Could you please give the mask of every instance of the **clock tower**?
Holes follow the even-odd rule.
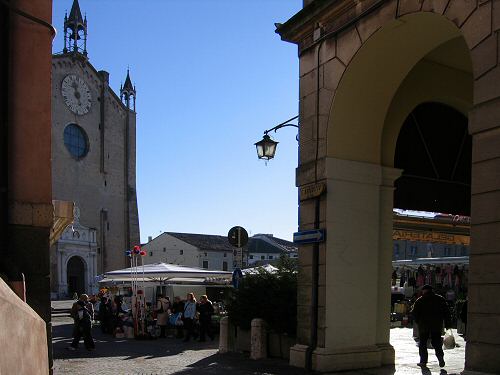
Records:
[[[64,19],[64,45],[61,52],[53,54],[52,61],[52,175],[53,199],[73,201],[78,213],[78,220],[67,228],[63,239],[55,243],[51,250],[51,289],[53,298],[64,298],[75,292],[91,294],[98,292],[97,276],[107,271],[127,267],[124,251],[140,243],[136,187],[136,118],[135,105],[136,91],[128,73],[118,96],[109,85],[109,73],[95,68],[89,60],[87,50],[87,18],[82,16],[78,0],[74,0],[70,12]]]

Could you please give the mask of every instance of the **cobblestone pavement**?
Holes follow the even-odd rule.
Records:
[[[71,341],[72,321],[69,317],[54,317],[53,323],[54,374],[59,375],[67,374],[104,375],[154,375],[177,374],[181,375],[202,374],[281,375],[303,375],[308,373],[304,370],[288,366],[286,361],[272,359],[259,361],[250,360],[245,354],[231,354],[221,355],[217,353],[217,341],[202,343],[192,341],[187,343],[171,338],[147,341],[116,339],[108,335],[102,335],[98,327],[93,327],[93,334],[96,341],[96,350],[91,352],[86,351],[81,343],[78,351],[73,352],[66,349]],[[429,350],[429,367],[422,369],[416,366],[418,359],[418,349],[413,339],[411,330],[406,328],[396,328],[391,330],[391,342],[396,350],[396,366],[345,372],[341,373],[345,375],[392,375],[396,374],[435,375],[457,375],[463,370],[465,345],[463,339],[457,336],[458,348],[445,351],[446,368],[440,371],[433,350]]]

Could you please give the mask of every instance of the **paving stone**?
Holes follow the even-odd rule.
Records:
[[[88,353],[81,344],[79,351],[72,352],[65,349],[71,341],[72,323],[71,318],[53,318],[54,375],[72,374],[101,375],[165,375],[176,374],[189,375],[193,374],[277,375],[303,375],[308,374],[307,370],[288,366],[287,361],[277,359],[253,360],[246,354],[237,353],[219,354],[217,341],[204,343],[192,342],[184,343],[179,340],[171,338],[148,341],[141,341],[126,339],[117,339],[101,334],[98,327],[92,328],[96,344],[96,350]],[[396,365],[373,369],[341,372],[346,375],[384,375],[403,374],[420,375],[424,373],[416,364],[418,360],[418,348],[412,337],[412,330],[408,328],[393,328],[391,332],[391,344],[395,347],[396,357]],[[458,347],[445,351],[446,371],[448,375],[460,374],[464,367],[465,342],[454,332]],[[428,374],[440,374],[440,369],[432,350],[429,350]],[[303,335],[307,335],[305,329]]]

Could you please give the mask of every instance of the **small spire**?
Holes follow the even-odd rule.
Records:
[[[87,30],[87,19],[82,17],[82,15],[78,1],[79,0],[73,0],[73,2],[69,16],[65,15],[64,24],[64,34],[65,44],[63,52],[69,52],[67,51],[82,53],[86,56],[87,54],[86,48]]]
[[[120,88],[120,96],[126,107],[134,111],[135,111],[135,105],[136,93],[135,86],[133,86],[131,81],[130,74],[130,70],[131,69],[127,68],[127,75],[124,84]]]
[[[123,84],[123,89],[125,90],[134,91],[133,85],[132,85],[129,72],[129,69],[127,69],[127,74],[124,85]]]
[[[74,0],[72,6],[69,17],[69,21],[70,21],[76,24],[81,24],[83,23],[83,19],[78,1],[79,0]]]

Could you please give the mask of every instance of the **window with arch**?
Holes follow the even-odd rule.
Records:
[[[67,149],[73,157],[77,159],[81,159],[85,157],[88,153],[89,147],[88,137],[85,131],[79,126],[75,124],[71,123],[65,127],[64,132],[64,143]]]

